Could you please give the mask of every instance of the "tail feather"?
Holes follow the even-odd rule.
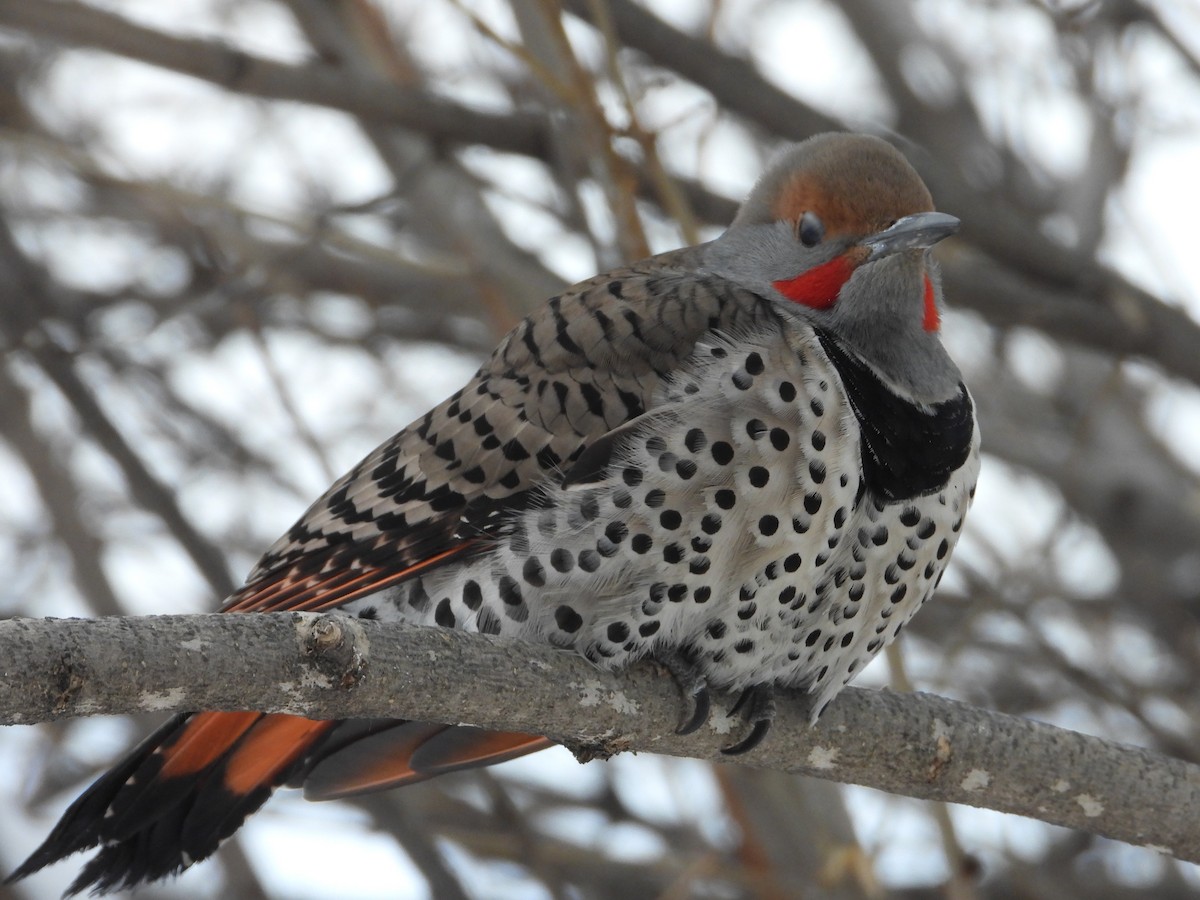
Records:
[[[69,888],[71,895],[90,888],[100,894],[172,875],[208,856],[254,812],[337,724],[290,716],[253,713],[206,713],[174,717],[98,780],[73,803],[43,844],[6,880],[12,882],[79,851],[102,847]]]
[[[212,854],[281,784],[303,785],[311,799],[333,799],[414,782],[442,773],[511,759],[549,746],[547,738],[519,734],[487,732],[477,728],[392,720],[321,721],[280,714],[208,712],[176,717],[140,744],[73,803],[47,839],[6,881],[12,882],[77,852],[100,847],[69,888],[70,895],[90,889],[101,894],[173,875]]]

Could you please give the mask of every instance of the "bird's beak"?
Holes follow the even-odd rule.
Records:
[[[923,212],[900,218],[886,229],[862,240],[861,244],[871,251],[866,261],[872,261],[904,250],[916,248],[927,248],[956,232],[960,224],[959,218],[940,212]]]

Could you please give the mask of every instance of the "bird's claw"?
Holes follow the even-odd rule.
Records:
[[[676,651],[658,660],[672,676],[679,688],[690,712],[676,730],[676,734],[683,735],[691,734],[707,721],[711,707],[710,695],[706,680],[697,666],[680,651]]]
[[[728,713],[729,717],[735,715],[746,706],[746,719],[753,724],[749,734],[740,741],[721,750],[724,755],[734,756],[746,753],[757,747],[763,740],[771,728],[776,712],[774,693],[774,686],[770,684],[758,684],[745,689]]]

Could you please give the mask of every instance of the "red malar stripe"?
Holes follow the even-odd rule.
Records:
[[[937,332],[940,327],[940,317],[936,304],[934,288],[931,278],[926,274],[924,280],[924,309],[923,328],[928,332]]]
[[[854,265],[846,255],[840,255],[791,279],[776,281],[772,284],[781,294],[791,300],[816,309],[828,309],[834,304],[842,287],[853,273]]]

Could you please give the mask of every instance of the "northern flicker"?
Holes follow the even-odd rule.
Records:
[[[568,648],[609,669],[649,657],[667,664],[691,698],[682,731],[700,726],[707,711],[707,686],[742,692],[748,733],[730,752],[752,749],[769,728],[776,686],[808,692],[814,717],[898,631],[934,591],[960,533],[979,469],[978,439],[971,397],[939,339],[940,281],[927,249],[956,230],[957,219],[934,211],[930,193],[900,153],[876,137],[827,133],[789,148],[765,172],[725,233],[709,243],[670,252],[585,281],[550,300],[511,331],[466,386],[385,443],[330,488],[266,554],[223,611],[341,610],[358,616],[462,629]],[[109,890],[172,874],[211,854],[282,783],[303,784],[313,798],[344,796],[516,756],[546,746],[545,738],[401,721],[325,721],[252,713],[199,713],[175,717],[87,790],[14,877],[21,877],[74,852],[100,846],[71,889]]]

